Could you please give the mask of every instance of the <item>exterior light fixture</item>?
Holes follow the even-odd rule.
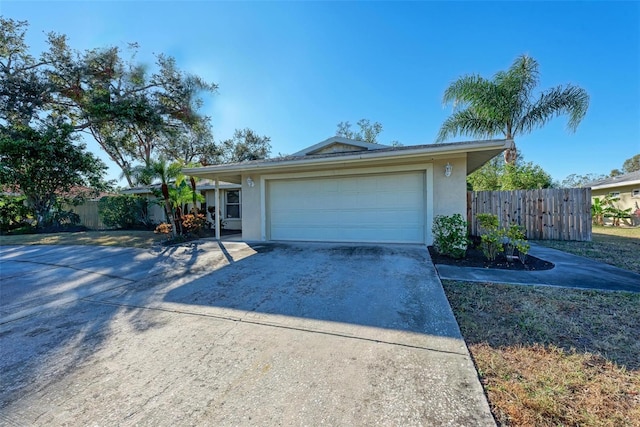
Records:
[[[252,178],[250,177],[248,177],[247,180],[247,185],[252,188],[253,188],[255,184]]]
[[[448,162],[445,167],[445,171],[444,174],[446,177],[450,177],[452,173],[452,165]]]

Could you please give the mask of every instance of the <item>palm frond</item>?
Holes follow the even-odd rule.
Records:
[[[534,129],[542,126],[552,119],[561,115],[569,114],[568,129],[574,132],[585,115],[589,105],[589,96],[585,90],[576,86],[569,85],[565,87],[559,86],[551,89],[542,93],[537,101],[533,103],[528,111],[519,121],[517,125],[518,132],[529,132]]]
[[[477,138],[490,138],[505,133],[499,120],[494,120],[490,117],[480,115],[471,108],[466,109],[454,112],[450,117],[448,117],[442,125],[438,134],[436,142],[441,142],[459,135],[468,135]]]
[[[477,75],[466,75],[451,83],[444,93],[443,98],[443,105],[453,104],[454,110],[464,107],[469,104],[474,104],[480,102],[487,97],[487,92],[491,90],[491,82]]]

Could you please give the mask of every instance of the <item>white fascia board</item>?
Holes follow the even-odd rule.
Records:
[[[491,140],[489,141],[477,141],[456,145],[434,144],[427,147],[420,147],[413,149],[405,149],[394,151],[368,151],[358,152],[337,156],[314,158],[305,158],[290,160],[229,165],[222,165],[194,168],[186,168],[181,171],[186,175],[209,175],[248,172],[260,170],[282,169],[307,165],[317,165],[344,164],[361,160],[373,160],[386,158],[393,159],[400,159],[424,155],[455,155],[469,152],[510,148],[514,145],[512,140]]]

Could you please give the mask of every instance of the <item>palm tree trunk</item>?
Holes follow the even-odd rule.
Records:
[[[515,163],[517,159],[517,151],[515,147],[515,145],[513,148],[509,148],[505,150],[503,154],[504,156],[504,160],[506,164],[515,164]]]
[[[171,224],[172,228],[172,236],[175,238],[177,235],[176,225],[169,196],[168,187],[167,183],[163,183],[161,188],[162,192],[165,202],[165,212],[167,216],[167,221]]]

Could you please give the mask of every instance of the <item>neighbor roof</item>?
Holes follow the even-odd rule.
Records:
[[[502,140],[489,140],[431,144],[407,146],[382,146],[378,144],[365,150],[317,154],[299,154],[267,159],[183,169],[184,174],[210,178],[217,177],[230,181],[237,181],[237,175],[246,172],[262,170],[291,169],[312,166],[331,165],[339,162],[343,167],[347,164],[361,164],[378,160],[396,160],[403,161],[409,158],[421,157],[427,159],[441,158],[451,155],[467,155],[467,174],[479,168],[489,160],[508,148],[513,147],[513,140],[500,139]],[[325,145],[336,142],[334,137],[319,143]],[[313,146],[301,152],[308,152]],[[346,143],[352,144],[352,140]]]
[[[591,182],[586,184],[585,187],[590,187],[593,189],[600,189],[623,186],[629,185],[640,184],[640,171],[635,171],[630,173]]]

